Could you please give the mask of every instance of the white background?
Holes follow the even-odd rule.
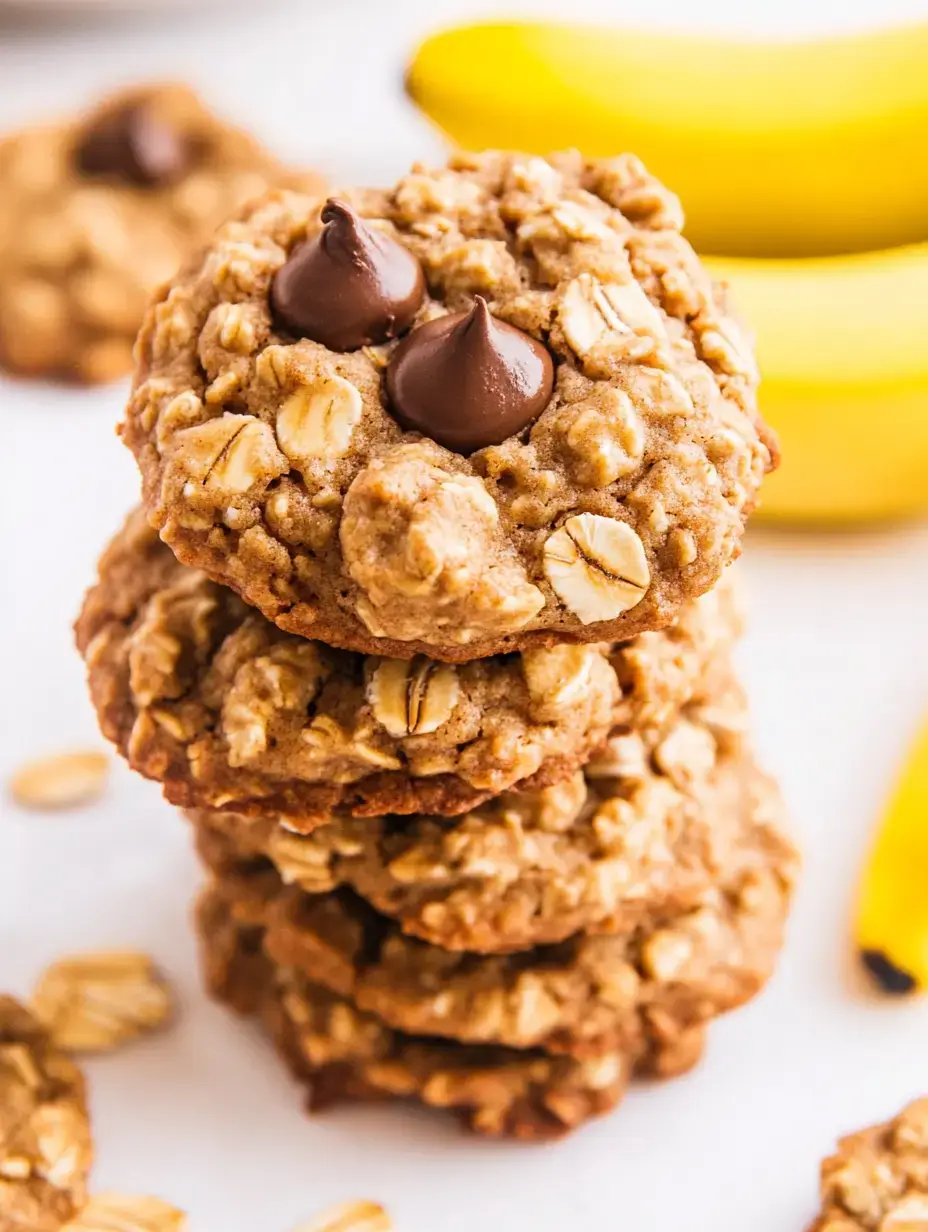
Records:
[[[89,1064],[98,1150],[96,1186],[155,1193],[191,1211],[193,1232],[283,1232],[332,1200],[368,1195],[388,1204],[400,1232],[619,1229],[641,1232],[772,1232],[801,1227],[815,1210],[817,1164],[838,1133],[884,1117],[928,1087],[928,1004],[870,1000],[853,979],[848,936],[852,893],[868,835],[908,739],[928,703],[928,526],[838,536],[753,530],[745,556],[754,623],[742,654],[764,760],[781,775],[805,852],[806,869],[780,974],[761,1001],[715,1026],[706,1062],[691,1076],[668,1085],[636,1089],[619,1111],[556,1146],[529,1147],[467,1139],[442,1116],[393,1107],[336,1110],[312,1122],[301,1116],[298,1095],[258,1036],[203,1000],[186,916],[197,878],[183,828],[153,787],[117,766],[105,804],[59,817],[22,814],[6,802],[0,831],[0,986],[24,994],[45,962],[76,948],[128,944],[149,949],[170,974],[181,1001],[178,1025],[169,1033]],[[417,37],[437,21],[492,8],[455,1],[333,0],[180,7],[171,16],[153,1],[146,16],[43,21],[33,0],[27,21],[0,13],[0,124],[4,128],[77,104],[105,86],[143,77],[185,77],[289,157],[320,161],[337,175],[380,178],[438,147],[400,95],[400,66]],[[99,743],[68,629],[100,548],[136,495],[135,466],[112,434],[124,389],[79,392],[0,381],[2,558],[0,774],[38,753]],[[927,14],[924,0],[795,1],[654,0],[646,20],[789,34]],[[632,3],[558,5],[536,1],[509,5],[509,11],[564,11],[643,21]]]

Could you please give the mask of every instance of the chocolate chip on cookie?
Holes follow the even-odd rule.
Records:
[[[295,249],[273,280],[271,295],[274,313],[283,326],[298,337],[307,337],[336,351],[347,352],[395,338],[409,328],[425,296],[425,283],[421,265],[405,247],[369,226],[347,203],[331,197],[321,211],[322,229]]]
[[[398,421],[457,453],[468,454],[516,435],[535,420],[550,400],[553,387],[553,363],[546,348],[528,334],[492,317],[484,299],[478,295],[470,312],[443,316],[418,326],[396,349],[387,368],[386,386],[391,408]]]

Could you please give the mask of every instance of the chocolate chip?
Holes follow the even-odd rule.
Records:
[[[410,326],[425,296],[425,281],[419,261],[401,244],[368,226],[348,204],[336,199],[328,199],[320,216],[325,227],[296,248],[273,279],[271,304],[277,320],[291,333],[317,341],[333,350],[344,352],[380,343],[399,336]]]
[[[111,177],[140,186],[158,187],[174,182],[188,169],[191,157],[191,148],[174,128],[155,115],[151,107],[142,102],[105,112],[84,131],[76,152],[77,165],[81,173],[87,176]]]
[[[553,386],[553,364],[547,349],[530,335],[493,317],[482,297],[477,297],[470,312],[445,316],[421,325],[397,348],[388,367],[386,382],[392,413],[402,425],[417,430],[455,452],[467,454],[491,444],[499,444],[535,420],[550,400]]]

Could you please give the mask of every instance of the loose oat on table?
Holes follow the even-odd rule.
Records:
[[[506,794],[458,819],[424,816],[366,819],[336,818],[307,836],[282,828],[274,817],[248,819],[235,814],[204,810],[191,812],[202,857],[220,874],[238,860],[260,857],[272,863],[288,883],[317,894],[348,886],[409,933],[453,951],[505,952],[560,941],[581,929],[604,933],[631,928],[648,909],[685,909],[725,870],[729,875],[763,857],[768,836],[777,834],[764,810],[755,815],[749,803],[750,763],[742,744],[747,711],[739,687],[727,676],[685,706],[676,719],[655,735],[628,730],[615,735],[588,767],[564,783],[541,791]]]
[[[10,996],[0,996],[0,1227],[5,1232],[54,1232],[83,1205],[93,1153],[83,1076],[71,1058],[53,1042],[44,1026],[23,1006]]]
[[[928,1098],[918,1098],[908,1105],[892,1120],[839,1139],[836,1153],[824,1161],[821,1167],[821,1212],[809,1227],[809,1232],[923,1232],[928,1223]]]
[[[31,1007],[60,1047],[76,1052],[108,1052],[137,1037],[166,1025],[172,1013],[172,999],[167,983],[148,954],[130,950],[107,950],[86,953],[60,959],[49,966],[40,978],[32,994]]]
[[[186,1232],[188,1225],[187,1216],[183,1211],[160,1199],[149,1196],[133,1196],[110,1192],[94,1196],[78,1215],[64,1226],[60,1232]]]
[[[329,819],[332,808],[361,815],[464,812],[501,791],[539,787],[565,779],[601,745],[617,723],[665,724],[722,647],[727,647],[739,628],[738,612],[729,585],[685,607],[678,627],[621,645],[557,645],[460,664],[364,656],[286,634],[203,574],[180,565],[137,511],[105,553],[77,626],[78,642],[87,662],[91,693],[103,728],[136,770],[162,783],[169,800],[187,806],[220,807],[288,820],[293,827],[307,830]]]
[[[346,892],[312,895],[287,886],[261,862],[239,863],[215,878],[210,891],[243,926],[261,928],[264,952],[275,965],[293,969],[396,1030],[415,1035],[568,1054],[583,1060],[615,1052],[636,1056],[656,1034],[667,1043],[752,998],[767,982],[779,953],[796,864],[796,853],[782,826],[782,805],[772,782],[754,772],[741,823],[754,858],[719,872],[716,884],[704,887],[685,908],[648,907],[635,928],[614,936],[575,935],[561,944],[492,958],[452,952],[403,936],[395,924],[374,912],[358,897]]]
[[[739,550],[743,527],[777,451],[756,410],[754,359],[724,300],[681,235],[677,201],[630,155],[593,163],[571,154],[544,159],[511,154],[458,155],[437,171],[417,167],[388,191],[361,191],[324,206],[310,196],[273,192],[222,229],[208,252],[172,283],[147,313],[123,435],[140,464],[148,513],[178,557],[233,588],[287,631],[366,653],[465,660],[551,642],[625,639],[672,623],[686,601],[710,589]],[[418,284],[409,272],[410,253],[425,276]]]
[[[178,85],[155,85],[125,91],[108,98],[86,114],[12,135],[0,142],[0,364],[13,372],[93,383],[113,379],[131,370],[133,342],[150,296],[232,211],[285,176],[283,168],[251,137],[216,118],[190,90]],[[321,182],[308,176],[304,180],[309,191]]]
[[[77,807],[91,802],[101,796],[107,784],[109,773],[109,758],[102,752],[89,750],[60,753],[27,762],[15,772],[9,783],[9,792],[14,801],[23,807],[40,810],[56,810]]]
[[[392,1232],[393,1224],[385,1209],[379,1204],[365,1200],[360,1200],[341,1203],[327,1209],[311,1220],[299,1224],[292,1232]]]

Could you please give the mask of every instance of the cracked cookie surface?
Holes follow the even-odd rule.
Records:
[[[357,651],[458,661],[541,644],[623,639],[671,624],[687,601],[709,590],[738,553],[744,522],[775,459],[774,440],[757,415],[755,362],[723,299],[680,234],[677,201],[629,155],[605,162],[490,154],[458,156],[437,172],[416,168],[389,191],[354,193],[351,206],[288,193],[271,194],[221,230],[210,250],[181,274],[147,313],[123,436],[139,462],[148,512],[177,556],[233,588],[283,629]],[[326,247],[327,226],[395,263],[398,249],[419,261],[426,290],[405,338],[398,340],[415,288],[388,313],[387,341],[340,352],[292,331],[319,315],[295,273]],[[438,443],[456,423],[449,402],[468,382],[449,379],[477,355],[484,366],[473,383],[508,379],[503,354],[529,372],[544,350],[552,368],[551,396],[536,418],[504,439],[462,452]],[[439,317],[459,313],[453,365],[442,347]],[[442,417],[431,436],[399,422],[428,423],[430,413]],[[515,377],[497,406],[511,412]],[[327,294],[339,286],[325,266]]]
[[[687,909],[717,879],[763,865],[778,844],[777,795],[741,748],[746,714],[741,692],[731,683],[727,695],[716,694],[685,707],[678,721],[652,740],[632,732],[613,737],[600,759],[561,785],[535,792],[509,793],[458,819],[418,816],[358,820],[338,817],[308,836],[292,833],[271,818],[254,819],[202,810],[191,812],[202,857],[220,874],[238,860],[261,857],[271,862],[286,882],[315,895],[348,886],[408,934],[450,950],[503,953],[561,941],[581,929],[606,934],[633,928],[650,911]]]
[[[611,937],[576,934],[563,943],[493,958],[452,952],[403,936],[399,929],[350,892],[311,895],[285,884],[266,861],[241,862],[216,876],[211,892],[224,899],[237,921],[262,928],[264,952],[275,965],[292,968],[396,1030],[417,1035],[567,1054],[583,1060],[617,1051],[634,1057],[655,1037],[671,1046],[676,1038],[752,998],[768,980],[779,954],[797,856],[780,822],[781,803],[771,783],[757,775],[751,805],[768,819],[762,840],[757,817],[741,820],[755,844],[754,858],[732,871],[721,870],[718,884],[705,887],[684,910],[650,909],[634,929]]]
[[[362,656],[286,634],[205,575],[179,564],[137,511],[102,556],[98,583],[89,593],[76,628],[101,726],[137,771],[162,782],[169,800],[185,806],[226,807],[247,815],[272,816],[305,831],[329,820],[330,809],[371,816],[417,812],[455,814],[515,786],[535,789],[570,776],[619,724],[663,725],[736,634],[740,616],[729,588],[690,604],[679,627],[617,647],[596,644],[544,647],[458,665]]]
[[[920,1098],[912,1102],[890,1121],[839,1139],[836,1153],[824,1161],[821,1167],[821,1211],[807,1232],[914,1232],[928,1224],[928,1098]]]
[[[132,345],[151,295],[228,215],[284,177],[283,167],[253,139],[212,115],[191,91],[176,84],[135,89],[106,98],[93,111],[68,121],[11,135],[0,142],[0,363],[12,372],[92,383],[111,380],[132,370]],[[302,177],[308,189],[313,179]]]

